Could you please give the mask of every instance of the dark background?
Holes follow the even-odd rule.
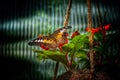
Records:
[[[65,14],[66,7],[67,5],[67,1],[62,0],[58,1],[54,0],[0,0],[0,80],[10,79],[13,80],[47,80],[51,79],[51,75],[49,77],[47,73],[43,74],[44,72],[41,72],[42,67],[41,66],[45,67],[45,72],[49,69],[54,69],[49,67],[52,65],[50,65],[46,62],[45,64],[41,64],[36,60],[35,55],[31,50],[32,48],[27,45],[27,42],[33,38],[34,38],[40,33],[46,33],[45,28],[51,24],[56,26],[53,26],[51,31],[58,26],[62,26]],[[105,0],[98,0],[98,1],[100,5],[100,9],[103,16],[106,11],[107,15],[104,24],[108,24],[108,23],[112,24],[112,25],[108,33],[111,34],[110,40],[111,48],[110,46],[111,53],[112,55],[115,50],[118,54],[120,50],[120,44],[119,46],[120,38],[120,24],[119,26],[120,20],[120,12],[119,5],[120,5],[119,1],[111,0],[113,1]],[[71,12],[70,25],[74,26],[71,32],[77,29],[78,29],[82,32],[84,32],[85,27],[87,26],[87,22],[86,1],[88,0],[73,0],[73,4]],[[94,27],[96,27],[99,25],[97,17],[97,13],[95,0],[91,0],[93,6],[92,7],[92,11],[93,13],[92,18]],[[31,25],[31,24],[33,20],[32,16],[36,15],[37,12],[38,11],[40,12],[36,16],[43,16],[43,17],[37,20],[35,18],[34,22],[37,24],[38,23],[43,23],[38,25],[39,27],[32,28],[35,26]],[[109,68],[114,74],[120,74],[120,73],[118,73],[119,69],[115,69],[113,64],[113,66]],[[18,24],[14,22],[17,21],[20,25],[21,26],[16,25]],[[116,77],[112,80],[117,80],[118,76]],[[43,24],[45,22],[48,24]],[[119,55],[116,56],[119,57]],[[28,18],[27,20],[25,19]],[[28,25],[23,25],[26,24]],[[112,58],[111,61],[112,63]]]

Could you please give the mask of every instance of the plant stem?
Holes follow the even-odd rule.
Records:
[[[59,66],[59,62],[56,62],[55,69],[54,68],[54,73],[53,80],[56,80],[57,76],[57,74]]]
[[[72,0],[69,0],[67,7],[65,18],[64,23],[63,25],[66,26],[68,25],[68,21],[70,16],[70,11],[72,4]]]
[[[103,24],[104,19],[103,21],[102,16],[101,14],[99,5],[98,0],[96,0],[96,2],[98,14],[99,23],[101,27],[103,36],[103,43],[104,43],[106,39],[105,38],[105,30]],[[104,16],[105,18],[105,15]]]
[[[101,27],[103,36],[103,43],[105,43],[106,39],[104,26],[103,26],[106,14],[105,12],[104,17],[104,19],[102,19],[102,15],[101,14],[99,5],[98,0],[95,0],[96,2],[98,14],[99,23]],[[103,56],[103,54],[101,54],[99,60],[99,64],[101,64]]]
[[[68,52],[67,50],[66,54],[67,66],[71,66],[70,65],[68,57]]]
[[[94,62],[93,49],[92,51],[93,47],[93,39],[94,35],[92,33],[92,26],[91,13],[91,5],[90,0],[87,0],[88,14],[88,26],[90,30],[89,40],[90,48],[90,67],[91,75],[90,79],[93,80],[94,68]]]
[[[69,0],[67,7],[65,18],[63,25],[66,27],[67,25],[68,27],[68,22],[70,15],[70,11],[72,4],[72,0]],[[66,53],[66,58],[68,65],[67,65],[70,69],[70,63],[68,57],[68,50]]]

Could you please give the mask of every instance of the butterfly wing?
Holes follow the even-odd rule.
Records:
[[[42,36],[44,37],[37,38],[33,40],[28,43],[30,46],[39,46],[44,49],[47,50],[45,49],[51,48],[55,48],[57,46],[55,40],[49,36]]]
[[[54,49],[58,47],[60,47],[64,44],[68,42],[67,35],[67,34],[66,30],[72,27],[70,26],[66,27],[64,27],[59,29],[55,31],[51,34],[48,36],[43,36],[35,39],[28,43],[29,45],[34,46],[39,46],[44,49],[47,50],[50,48]]]
[[[30,46],[40,46],[40,44],[42,44],[43,39],[41,38],[37,38],[33,40],[28,43]]]
[[[71,28],[71,26],[67,26],[69,27],[64,27],[57,30],[52,34],[52,37],[54,37],[57,43],[57,47],[61,48],[62,46],[68,42],[67,35],[68,37],[67,29]]]

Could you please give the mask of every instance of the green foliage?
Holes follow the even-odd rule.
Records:
[[[94,34],[94,40],[97,41],[102,41],[103,37],[102,33],[100,32],[98,32]]]
[[[62,47],[64,51],[65,50],[66,52],[66,50],[71,51],[79,51],[81,49],[87,49],[89,47],[88,43],[89,45],[88,36],[88,32],[87,34],[79,35],[74,37],[70,42],[71,43],[66,44]]]
[[[62,48],[64,52],[68,52],[70,54],[68,56],[72,59],[72,63],[74,64],[71,64],[75,66],[73,67],[72,65],[72,68],[74,68],[80,64],[81,64],[82,59],[84,61],[82,62],[87,62],[89,59],[87,55],[87,50],[89,47],[88,34],[87,32],[86,34],[80,35],[75,36],[70,42],[70,43],[64,45]]]
[[[39,55],[37,55],[37,56],[39,60],[47,59],[51,59],[51,60],[59,62],[63,64],[68,68],[72,68],[72,69],[76,67],[77,66],[82,63],[82,61],[86,63],[89,59],[87,55],[87,49],[89,48],[88,33],[85,34],[76,36],[71,40],[70,40],[68,44],[66,44],[63,46],[62,47],[62,51],[60,50],[32,50]]]
[[[89,54],[90,56],[89,51],[89,37],[88,39],[89,33],[85,33],[85,34],[75,36],[74,38],[69,40],[69,43],[66,44],[62,46],[62,50],[56,50],[58,49],[54,50],[33,50],[34,52],[38,54],[38,59],[41,60],[46,59],[50,59],[54,61],[55,61],[62,63],[65,67],[66,65],[67,69],[76,69],[77,66],[77,69],[79,65],[82,64],[82,68],[89,67],[90,67]],[[94,51],[94,55],[95,61],[96,63],[98,59],[99,61],[100,56],[107,53],[106,50],[106,48],[109,46],[103,43],[103,36],[101,32],[97,32],[99,33],[95,33],[94,36],[93,48],[92,50]]]
[[[75,50],[73,50],[75,46],[75,44],[71,43],[67,44],[66,43],[63,47],[62,45],[62,49],[65,51],[73,52]]]
[[[38,58],[41,60],[46,58],[47,59],[51,59],[55,61],[60,62],[66,65],[67,65],[67,61],[65,57],[65,56],[66,55],[61,52],[57,50],[32,50],[36,53],[38,53]]]
[[[77,58],[81,58],[88,59],[88,57],[86,55],[87,51],[83,50],[79,50],[75,55]]]

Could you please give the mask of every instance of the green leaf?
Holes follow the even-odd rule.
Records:
[[[75,44],[76,44],[82,41],[85,42],[87,37],[85,34],[83,35],[79,35],[74,37],[71,42]]]
[[[90,67],[90,63],[89,60],[81,60],[80,63],[84,63],[83,64],[82,68],[86,68]]]
[[[84,68],[91,66],[88,64],[90,64],[89,59],[83,58],[79,58],[78,62],[76,63],[81,64],[81,67]]]
[[[102,33],[100,32],[96,33],[95,32],[94,39],[96,41],[102,41],[103,37]]]
[[[98,52],[104,52],[104,48],[105,49],[103,45],[99,45],[101,46],[96,46],[92,49]]]
[[[70,52],[74,50],[75,46],[73,43],[68,43],[70,44],[64,44],[66,45],[62,46],[62,48],[66,53],[66,51]]]
[[[46,57],[49,59],[59,62],[63,63],[63,64],[67,65],[67,62],[65,54],[57,50],[34,50],[34,52],[38,53],[39,56]]]
[[[79,64],[77,63],[76,63],[73,59],[72,64],[72,68],[74,68]]]
[[[79,49],[85,49],[89,47],[88,34],[82,34],[84,35],[79,35],[73,38],[71,42],[71,43],[75,44],[75,48],[78,52]]]
[[[33,52],[38,53],[39,53],[37,56],[38,59],[41,60],[48,58],[47,57],[45,54],[44,55],[42,50],[37,50],[33,49]]]
[[[84,59],[88,59],[88,57],[86,53],[88,52],[84,50],[79,50],[75,55],[75,57]]]
[[[75,59],[76,65],[77,65],[81,64],[85,66],[86,63],[88,63],[89,59],[87,55],[86,56],[87,51],[83,50],[79,50],[78,52],[73,55],[75,55]]]

